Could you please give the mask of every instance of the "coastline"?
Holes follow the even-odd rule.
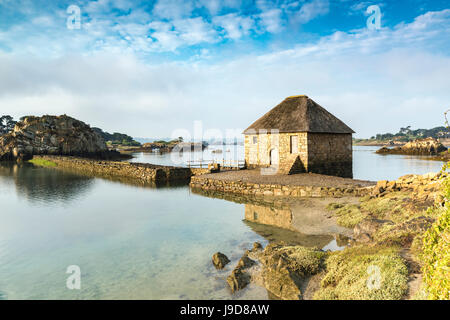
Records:
[[[190,178],[190,186],[192,191],[203,195],[228,199],[235,197],[257,212],[258,218],[246,213],[244,221],[252,230],[267,235],[267,226],[272,226],[270,233],[285,236],[281,243],[279,236],[268,237],[270,244],[265,248],[254,252],[246,251],[228,278],[232,291],[240,290],[252,282],[267,289],[273,297],[280,299],[419,299],[426,297],[424,286],[426,275],[423,268],[428,264],[421,260],[423,239],[430,228],[439,218],[446,200],[442,193],[442,181],[448,177],[445,173],[403,176],[394,181],[382,181],[374,182],[310,174],[301,174],[286,176],[260,176],[256,181],[253,170],[227,171],[212,174],[208,168],[194,173],[192,169],[108,161],[52,156],[42,156],[34,158],[56,164],[53,168],[68,169],[100,177],[119,178],[129,178],[139,181],[156,181],[157,172],[164,172],[166,183],[168,177],[187,185]],[[299,200],[325,199],[330,221],[353,231],[344,235],[344,250],[331,252],[296,244],[292,239],[299,239],[298,229],[289,216],[285,217],[283,203],[286,199]],[[376,293],[366,289],[367,270],[374,263],[379,266],[385,286]],[[327,217],[322,203],[317,217]],[[337,278],[336,283],[329,283],[329,278]],[[315,264],[315,268],[305,270],[311,263]],[[265,208],[270,208],[270,214],[265,214]],[[354,281],[348,288],[343,284]],[[184,173],[176,173],[180,168]],[[249,203],[247,197],[254,199]]]
[[[443,194],[443,181],[448,179],[447,174],[442,173],[404,176],[394,181],[379,181],[370,195],[359,198],[359,204],[344,198],[338,202],[329,204],[327,208],[337,221],[338,225],[353,229],[351,238],[344,250],[332,252],[286,242],[272,242],[264,249],[258,243],[250,250],[245,251],[241,259],[227,279],[233,291],[240,290],[252,282],[264,287],[278,299],[286,300],[313,299],[339,300],[370,299],[384,300],[425,299],[435,296],[435,291],[443,297],[449,299],[445,292],[445,284],[436,283],[429,275],[430,272],[445,272],[443,268],[435,270],[436,249],[428,249],[429,238],[434,226],[442,222],[448,214],[445,205],[447,201]],[[436,261],[445,265],[445,256]],[[368,282],[371,276],[376,277],[370,286]],[[443,244],[447,248],[443,255],[448,254],[448,245]],[[445,226],[440,232],[446,232]]]

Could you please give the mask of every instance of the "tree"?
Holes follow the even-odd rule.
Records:
[[[0,117],[0,135],[6,134],[7,133],[13,130],[16,123],[12,117],[8,115],[5,115]]]

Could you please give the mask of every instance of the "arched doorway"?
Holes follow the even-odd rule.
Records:
[[[279,162],[279,155],[278,150],[277,148],[273,148],[275,149],[270,150],[270,166],[278,166]]]

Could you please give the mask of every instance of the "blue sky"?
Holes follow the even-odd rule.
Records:
[[[306,94],[343,120],[357,132],[356,137],[368,137],[380,132],[396,132],[398,128],[410,125],[414,128],[442,125],[444,111],[450,107],[449,57],[450,1],[398,0],[394,1],[320,0],[282,0],[276,1],[254,0],[165,0],[143,1],[114,0],[76,1],[0,0],[0,113],[8,113],[17,117],[27,114],[69,114],[105,130],[126,132],[135,136],[168,137],[183,129],[193,130],[193,121],[202,120],[204,129],[231,130],[238,132],[286,97],[295,94]],[[381,27],[370,31],[366,22],[370,15],[365,10],[375,4],[381,11]],[[75,20],[70,18],[69,5],[80,9],[80,28],[70,28]]]

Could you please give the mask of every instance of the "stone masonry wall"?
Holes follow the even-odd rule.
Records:
[[[212,172],[207,169],[160,166],[150,164],[122,162],[94,160],[74,157],[52,156],[36,156],[33,158],[44,159],[55,163],[59,166],[57,167],[75,169],[87,173],[95,175],[96,174],[105,176],[133,178],[145,182],[157,182],[184,181],[189,181],[191,176],[209,173]]]
[[[352,177],[352,138],[351,134],[302,133],[290,133],[272,134],[269,133],[265,134],[245,135],[245,157],[247,168],[266,167],[270,167],[270,151],[278,148],[279,158],[278,174],[287,174],[309,172],[346,177]],[[291,136],[298,136],[297,153],[291,154]],[[253,142],[255,136],[256,138],[256,143]]]
[[[279,173],[288,174],[295,163],[298,163],[295,169],[295,173],[305,172],[306,170],[308,160],[307,145],[307,133],[290,133],[272,134],[269,133],[265,134],[245,135],[245,155],[246,165],[248,168],[265,167],[270,167],[270,152],[274,149],[278,149],[279,167]],[[298,136],[297,154],[291,154],[291,147],[290,142],[291,136]],[[252,142],[254,137],[256,137],[257,141],[256,143]]]
[[[352,134],[337,134],[315,133],[308,133],[308,155],[307,170],[314,173],[338,176],[349,178],[353,178],[352,161]]]
[[[367,195],[372,191],[373,187],[323,187],[301,186],[290,186],[275,184],[271,185],[267,184],[258,184],[239,181],[229,181],[214,179],[207,179],[203,177],[197,177],[193,176],[190,183],[191,188],[196,189],[196,188],[209,191],[217,191],[248,195],[265,196],[311,197],[331,197],[354,196],[362,196]]]

